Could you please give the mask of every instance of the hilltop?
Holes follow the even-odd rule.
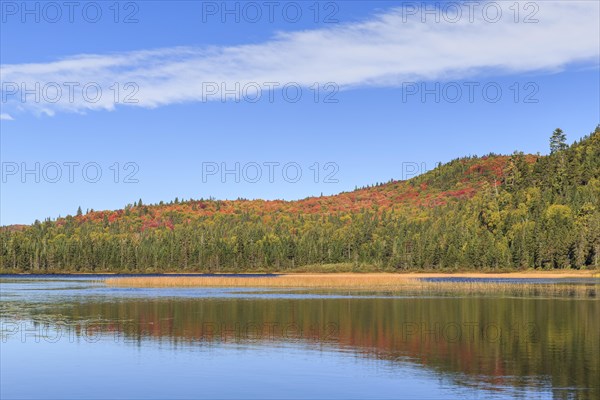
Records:
[[[405,210],[442,206],[456,199],[468,199],[474,196],[486,182],[500,186],[504,170],[511,157],[490,155],[483,157],[473,157],[458,159],[428,172],[417,180],[401,181],[392,181],[330,196],[309,197],[305,199],[293,201],[275,200],[211,200],[202,199],[176,200],[168,203],[152,204],[143,204],[141,200],[120,210],[108,211],[93,211],[73,218],[78,224],[108,219],[109,224],[120,220],[136,220],[141,223],[141,230],[166,226],[173,229],[175,221],[189,220],[188,222],[204,217],[249,213],[262,216],[271,216],[283,213],[312,215],[316,214],[329,215],[343,213],[352,213],[368,210],[380,211],[401,208]],[[58,225],[65,225],[72,217],[57,220]],[[534,163],[537,156],[528,156],[525,162]],[[135,229],[134,225],[128,224],[131,228]]]
[[[517,152],[509,156],[494,155],[459,158],[407,181],[393,181],[332,196],[312,197],[297,201],[231,200],[192,200],[146,205],[139,201],[120,210],[90,212],[24,227],[1,229],[1,270],[17,272],[131,272],[301,270],[314,265],[332,265],[351,270],[422,270],[556,268],[583,268],[598,267],[600,255],[600,127],[570,147],[559,137],[549,156],[525,155]]]

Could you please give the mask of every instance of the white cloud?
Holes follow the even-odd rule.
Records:
[[[469,78],[488,73],[510,74],[537,71],[560,70],[570,64],[580,62],[596,63],[600,54],[599,3],[595,1],[559,1],[555,2],[539,2],[538,23],[516,22],[506,6],[502,20],[496,23],[486,22],[477,11],[473,23],[465,15],[456,23],[436,23],[430,16],[426,23],[420,22],[421,15],[410,16],[406,21],[401,9],[393,9],[359,23],[342,24],[323,29],[279,33],[270,40],[259,44],[204,48],[181,47],[140,51],[118,54],[83,54],[49,63],[31,64],[7,64],[0,67],[4,105],[6,109],[52,115],[58,111],[83,112],[96,109],[115,109],[115,92],[109,88],[116,82],[120,85],[118,100],[123,103],[127,94],[133,93],[135,87],[123,87],[132,81],[139,89],[129,106],[154,107],[170,104],[221,98],[217,96],[203,96],[207,82],[225,82],[230,89],[238,82],[242,86],[251,82],[297,83],[304,86],[320,83],[334,82],[344,89],[365,86],[396,86],[406,81]],[[52,81],[62,87],[62,94],[56,104],[46,100],[54,97],[53,87],[37,103],[31,94],[23,103],[18,95],[10,95],[10,82],[23,83],[30,90],[38,81],[41,87]],[[98,83],[104,91],[97,102],[86,101],[81,95],[81,86],[74,91],[75,95],[71,102],[65,82]],[[90,87],[90,98],[95,94]]]
[[[4,113],[0,113],[0,120],[14,120],[12,116],[8,114]]]

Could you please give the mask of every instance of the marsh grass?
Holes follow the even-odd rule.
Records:
[[[416,279],[392,274],[343,274],[311,274],[260,276],[256,277],[248,276],[243,277],[235,276],[223,276],[211,277],[207,276],[189,277],[171,277],[167,276],[157,277],[134,277],[110,278],[105,281],[109,286],[130,287],[242,287],[267,288],[389,288],[412,284],[418,282]]]
[[[472,295],[499,294],[513,296],[539,296],[585,298],[597,298],[600,292],[600,284],[585,284],[536,282],[532,283],[487,281],[429,281],[411,275],[383,274],[300,274],[296,275],[275,275],[268,277],[229,277],[225,276],[211,277],[202,276],[194,277],[117,277],[104,280],[107,285],[115,287],[159,288],[223,287],[234,288],[257,288],[305,290],[339,290],[404,293],[409,294],[468,294]]]

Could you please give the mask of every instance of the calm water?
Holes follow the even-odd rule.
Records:
[[[600,398],[600,301],[598,297],[582,298],[463,296],[414,296],[350,295],[344,292],[323,294],[267,292],[253,289],[127,289],[105,287],[99,277],[4,277],[0,279],[1,364],[0,399],[24,398],[338,398],[441,398]],[[598,280],[573,282],[598,290]]]

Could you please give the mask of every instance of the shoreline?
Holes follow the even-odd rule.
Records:
[[[46,273],[41,272],[35,273],[13,273],[7,272],[0,273],[0,278],[4,276],[89,276],[102,276],[145,277],[198,277],[215,275],[225,277],[246,276],[250,277],[254,275],[258,277],[271,275],[275,276],[322,277],[385,277],[401,277],[410,279],[427,278],[493,278],[530,279],[559,278],[600,278],[600,270],[575,270],[543,271],[529,270],[527,271],[487,272],[476,271],[452,272],[409,271],[405,272],[295,272],[285,271],[263,272],[174,272],[152,273],[88,272],[68,272]]]

